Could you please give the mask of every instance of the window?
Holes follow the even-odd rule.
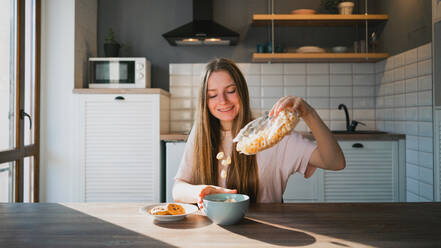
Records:
[[[39,168],[39,62],[40,0],[0,0],[0,50],[0,187],[0,202],[38,202]]]

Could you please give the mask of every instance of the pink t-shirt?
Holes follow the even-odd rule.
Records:
[[[278,143],[272,147],[257,153],[256,155],[258,168],[259,184],[259,190],[257,202],[264,203],[277,203],[282,202],[282,197],[284,192],[290,175],[297,172],[303,174],[306,178],[311,176],[314,172],[316,168],[308,165],[312,152],[317,148],[316,144],[309,140],[302,137],[302,135],[296,132],[292,132],[291,134],[287,135]],[[175,180],[180,180],[191,183],[193,158],[194,140],[194,127],[188,138],[184,152]],[[231,156],[232,146],[232,137],[230,132],[222,132],[221,143],[221,148],[226,157]],[[219,186],[226,187],[226,179],[221,178],[221,170],[226,167],[219,162],[218,167],[219,176],[218,180]]]

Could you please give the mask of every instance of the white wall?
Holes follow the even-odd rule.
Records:
[[[434,156],[434,196],[435,200],[440,201],[441,199],[441,153],[440,149],[441,141],[440,137],[441,129],[441,107],[436,105],[435,99],[438,94],[436,82],[439,82],[439,77],[436,71],[435,67],[440,64],[440,58],[435,56],[435,51],[439,51],[439,47],[440,41],[439,32],[435,32],[435,24],[441,21],[441,0],[432,0],[432,41],[433,47],[432,51],[433,63],[433,82],[434,90],[433,88],[434,101],[433,106],[434,104]]]
[[[73,142],[74,114],[74,97],[72,93],[74,82],[74,52],[75,0],[42,0],[41,29],[41,97],[41,147],[40,151],[41,157],[40,164],[41,168],[40,175],[40,196],[41,202],[60,202],[73,200],[72,191],[73,153],[74,147]]]
[[[432,68],[431,43],[427,44],[388,58],[388,59],[378,63],[376,67],[377,74],[376,117],[377,129],[386,131],[406,134],[406,161],[407,201],[433,201],[434,197],[433,140],[432,107]]]
[[[340,103],[344,103],[348,107],[350,118],[363,122],[367,126],[360,126],[356,129],[375,129],[375,63],[276,63],[272,64],[240,63],[238,65],[246,78],[250,95],[251,108],[255,117],[259,116],[264,112],[270,110],[278,99],[286,95],[293,95],[305,98],[317,111],[320,116],[331,130],[346,130],[345,113],[337,108]],[[170,128],[172,132],[188,132],[193,124],[195,108],[197,101],[198,89],[201,81],[200,76],[205,64],[170,64],[171,122]],[[305,131],[309,129],[302,120],[295,129],[299,131]]]

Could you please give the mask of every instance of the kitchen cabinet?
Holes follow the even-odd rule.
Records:
[[[166,173],[165,180],[166,178],[165,187],[165,202],[174,202],[172,195],[172,190],[174,183],[174,177],[175,177],[179,167],[179,165],[183,155],[186,143],[182,141],[170,141],[165,143],[165,155],[166,159],[165,168],[165,175]]]
[[[324,185],[324,201],[331,202],[346,201],[355,202],[359,201],[378,202],[399,201],[399,189],[398,146],[397,142],[389,141],[354,141],[350,142],[339,142],[344,153],[347,165],[345,169],[341,171],[324,171],[323,175]]]
[[[404,140],[388,141],[368,141],[355,140],[351,141],[340,141],[339,143],[345,156],[346,162],[346,169],[339,171],[317,170],[311,178],[306,180],[300,175],[295,175],[291,176],[284,194],[284,202],[318,201],[321,202],[392,202],[405,201],[405,179],[404,148]]]
[[[79,200],[87,202],[159,202],[160,196],[160,133],[168,133],[169,119],[169,100],[168,91],[160,94],[78,94],[78,149],[77,153],[80,179],[79,183]]]
[[[388,20],[388,15],[383,15],[379,14],[375,15],[367,14],[348,15],[330,14],[314,14],[306,15],[284,14],[253,14],[253,26],[272,26],[272,44],[275,44],[274,39],[274,26],[346,26],[364,24],[366,28],[383,23]],[[331,62],[374,62],[388,58],[388,53],[253,53],[253,62]],[[367,41],[367,33],[366,37],[365,41]]]
[[[283,200],[285,203],[292,202],[314,202],[323,201],[323,195],[322,197],[323,187],[323,170],[317,170],[310,178],[306,179],[305,180],[304,176],[298,173],[291,175],[287,183],[285,191],[283,195]]]

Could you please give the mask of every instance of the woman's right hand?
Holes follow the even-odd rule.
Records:
[[[286,96],[281,98],[274,104],[269,114],[270,118],[272,116],[277,116],[280,112],[286,108],[290,108],[295,111],[299,113],[301,117],[305,119],[311,113],[315,111],[314,108],[309,105],[303,98],[299,97],[290,96]]]
[[[203,199],[206,195],[215,194],[221,194],[225,193],[236,194],[238,190],[234,189],[228,189],[216,186],[208,185],[204,187],[203,187],[200,192],[198,196],[198,205],[201,210],[203,207]]]

